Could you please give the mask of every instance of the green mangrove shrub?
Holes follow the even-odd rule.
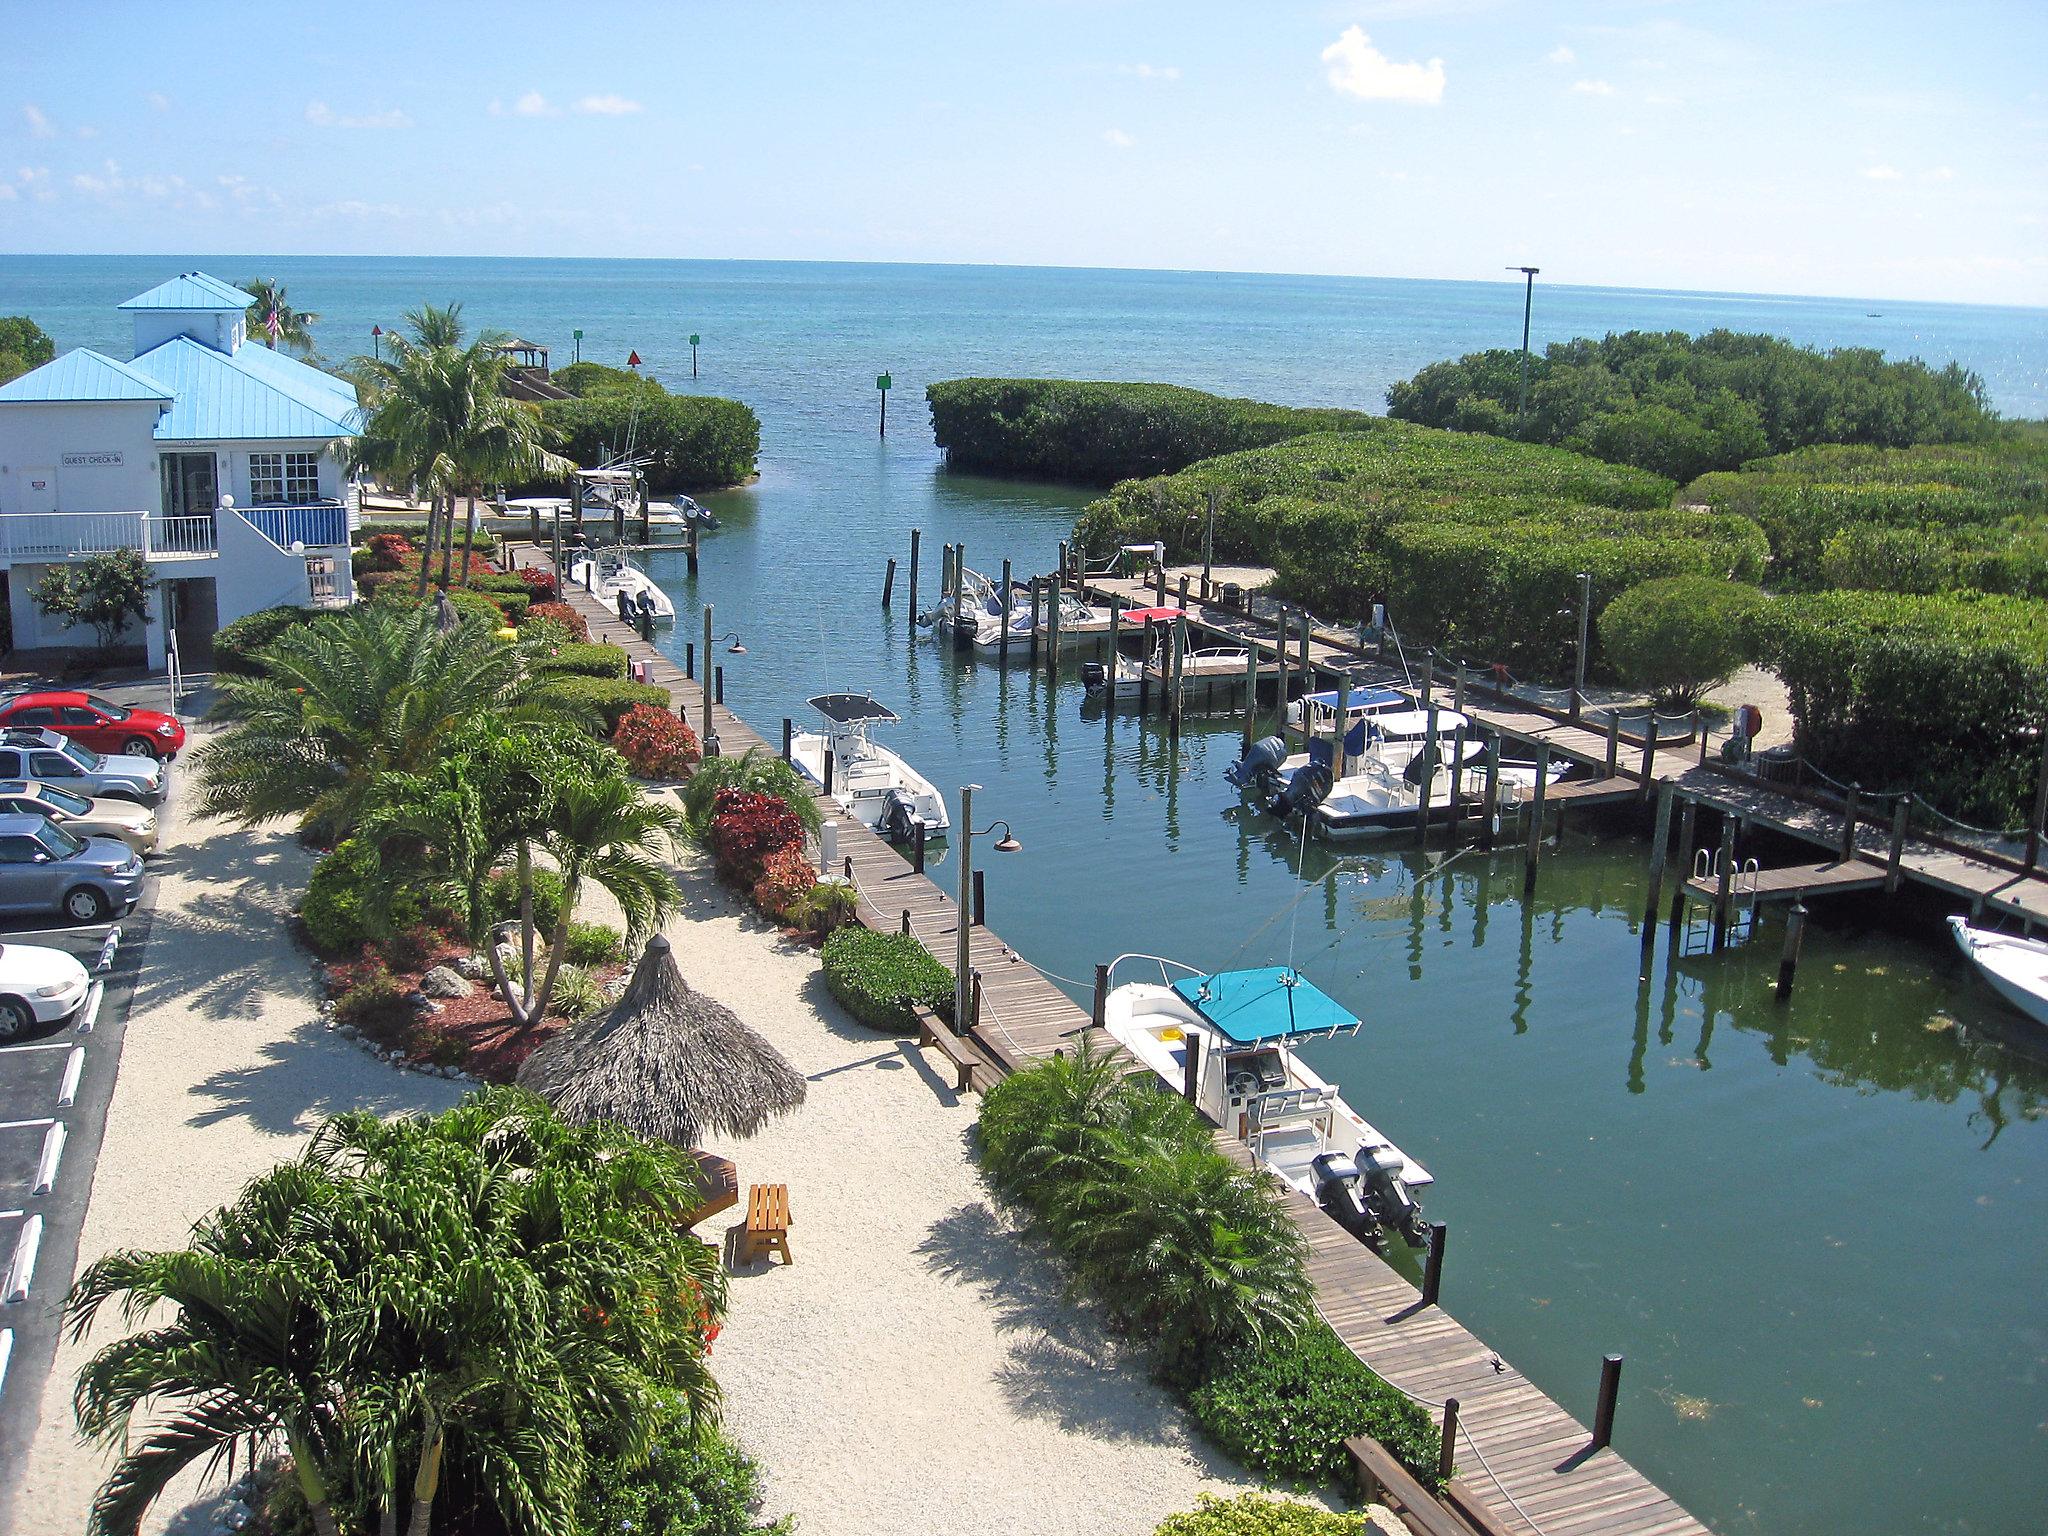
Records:
[[[573,640],[558,646],[541,662],[539,670],[544,672],[612,679],[626,679],[629,669],[629,655],[623,648],[614,644],[579,642]]]
[[[754,412],[741,402],[709,396],[672,395],[653,387],[601,390],[583,397],[544,403],[540,412],[559,453],[588,465],[629,442],[646,460],[649,485],[656,492],[717,488],[741,483],[754,473],[759,451],[759,421]]]
[[[1603,609],[1599,618],[1600,648],[1608,666],[1626,682],[1649,691],[1656,702],[1668,708],[1691,709],[1705,693],[1727,681],[1749,658],[1752,638],[1748,622],[1766,599],[1758,588],[1705,576],[1682,576],[1645,582],[1628,589]]]
[[[621,678],[572,673],[559,673],[549,669],[546,675],[548,696],[571,707],[595,712],[602,722],[602,734],[609,737],[629,710],[642,705],[666,710],[669,703],[668,691],[656,685],[637,683]]]
[[[832,933],[825,941],[821,956],[823,977],[829,993],[863,1025],[895,1033],[911,1033],[918,1027],[913,1009],[919,1006],[950,1020],[953,1014],[954,979],[951,971],[928,953],[913,936],[845,926]]]

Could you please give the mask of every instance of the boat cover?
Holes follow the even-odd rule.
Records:
[[[1120,614],[1120,623],[1140,625],[1157,622],[1171,622],[1185,616],[1185,610],[1177,607],[1156,607],[1124,609]]]
[[[1379,688],[1354,689],[1350,694],[1349,707],[1353,713],[1381,710],[1407,702],[1405,695],[1391,689]],[[1338,703],[1338,694],[1335,689],[1308,694],[1309,701],[1317,706],[1334,711]]]
[[[810,706],[818,711],[834,724],[845,725],[869,723],[896,723],[900,717],[886,707],[873,700],[871,696],[847,693],[816,696],[808,701]]]
[[[1173,983],[1173,990],[1226,1038],[1238,1045],[1253,1045],[1297,1036],[1355,1031],[1361,1020],[1290,967],[1277,966],[1185,977]]]

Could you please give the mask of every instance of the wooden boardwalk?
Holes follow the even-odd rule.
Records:
[[[1650,785],[1670,781],[1679,797],[1830,850],[1842,848],[1844,811],[1809,794],[1767,783],[1708,761],[1703,740],[1659,745],[1647,755],[1642,742],[1624,741],[1614,767],[1647,799]],[[1901,876],[1969,903],[1973,911],[1991,910],[2019,918],[2027,929],[2048,922],[2048,867],[2028,874],[1989,855],[1908,832],[1899,846]],[[1483,678],[1468,673],[1461,707],[1464,714],[1509,739],[1540,747],[1607,774],[1612,744],[1606,731],[1564,719],[1487,686]],[[1323,681],[1345,673],[1356,683],[1409,689],[1405,673],[1326,630],[1313,631],[1306,645],[1308,675]],[[1190,627],[1256,649],[1262,660],[1280,651],[1275,623],[1190,596],[1186,604]],[[1085,585],[1094,599],[1154,604],[1156,587],[1138,580],[1091,578]],[[1883,867],[1890,860],[1891,831],[1859,817],[1853,851]],[[1304,651],[1298,616],[1290,622],[1287,659],[1299,677]],[[1433,699],[1448,706],[1453,694],[1439,683]],[[1168,588],[1168,601],[1178,604],[1177,588]],[[1690,860],[1691,850],[1679,849],[1680,861]],[[1832,888],[1850,889],[1849,881],[1836,881]]]
[[[1306,1238],[1319,1307],[1335,1331],[1378,1374],[1437,1409],[1446,1395],[1461,1400],[1460,1477],[1505,1529],[1534,1536],[1705,1536],[1706,1528],[1610,1447],[1592,1453],[1588,1430],[1438,1306],[1424,1306],[1416,1289],[1304,1197],[1289,1190],[1285,1207]],[[976,1074],[976,1087],[1067,1048],[1092,1025],[1089,1014],[986,927],[975,927],[970,938],[971,964],[981,977],[982,1014],[970,1037],[991,1065]],[[842,871],[850,866],[868,927],[908,928],[950,971],[954,961],[959,915],[951,898],[893,848],[820,798],[822,809],[837,822]],[[702,688],[593,598],[572,589],[565,596],[588,621],[592,638],[624,646],[693,724],[702,720]],[[780,752],[738,716],[714,702],[712,723],[728,756],[755,746]],[[1219,1131],[1218,1145],[1250,1164],[1244,1144]],[[546,566],[545,554],[521,547],[514,557]]]

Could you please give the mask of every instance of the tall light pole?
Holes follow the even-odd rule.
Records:
[[[1533,266],[1509,266],[1505,270],[1514,270],[1525,274],[1525,308],[1517,419],[1517,436],[1523,437],[1527,403],[1531,310],[1533,302],[1533,278],[1541,269]]]
[[[982,786],[969,784],[960,787],[959,846],[959,870],[957,894],[954,1023],[955,1033],[964,1034],[972,1023],[971,1010],[972,976],[970,946],[973,923],[972,886],[972,849],[974,836],[987,834],[1001,826],[1004,835],[993,845],[998,852],[1016,852],[1021,846],[1006,821],[996,821],[977,833],[973,827],[973,796]]]
[[[1580,717],[1582,700],[1586,683],[1589,639],[1592,578],[1590,573],[1579,573],[1578,578],[1580,587],[1575,675],[1575,683],[1568,711],[1570,718],[1576,721]],[[1654,730],[1654,714],[1651,725]]]

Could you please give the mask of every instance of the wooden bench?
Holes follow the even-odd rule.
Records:
[[[917,1012],[920,1046],[935,1047],[952,1064],[956,1074],[955,1091],[964,1093],[971,1088],[974,1071],[980,1067],[990,1079],[996,1075],[993,1066],[968,1038],[955,1033],[934,1014],[920,1008]]]
[[[787,1237],[790,1221],[788,1187],[782,1184],[750,1186],[747,1217],[740,1247],[740,1261],[747,1264],[764,1254],[780,1254],[785,1264],[794,1264]]]
[[[686,1154],[698,1166],[702,1201],[682,1216],[681,1224],[686,1227],[693,1227],[736,1205],[739,1200],[736,1167],[732,1161],[697,1149]]]
[[[1377,1439],[1367,1436],[1353,1436],[1344,1442],[1352,1462],[1361,1500],[1386,1503],[1397,1511],[1414,1536],[1492,1536],[1499,1527],[1482,1511],[1478,1520],[1447,1506],[1420,1484]]]

